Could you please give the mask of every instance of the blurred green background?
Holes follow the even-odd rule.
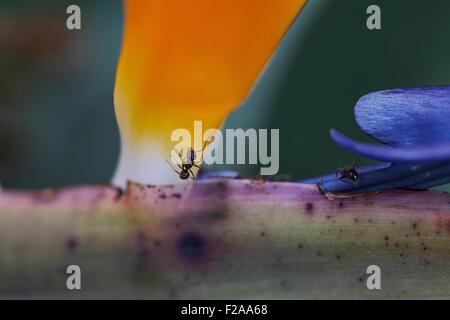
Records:
[[[290,30],[271,62],[265,74],[245,103],[228,118],[226,128],[280,128],[280,174],[287,174],[296,179],[334,172],[337,167],[350,163],[355,156],[337,147],[329,137],[329,128],[334,127],[355,138],[370,141],[356,126],[353,116],[353,108],[359,97],[369,92],[390,88],[450,84],[450,1],[386,0],[373,1],[357,0],[311,0]],[[71,1],[58,0],[10,1],[0,0],[0,181],[3,187],[16,188],[39,188],[109,181],[114,169],[119,149],[119,138],[113,110],[113,98],[114,75],[120,47],[123,18],[121,0]],[[79,4],[82,10],[82,31],[68,31],[65,26],[66,9],[69,4]],[[382,30],[371,31],[366,28],[366,8],[372,4],[380,5],[382,13]],[[258,175],[259,166],[234,166],[242,175]]]

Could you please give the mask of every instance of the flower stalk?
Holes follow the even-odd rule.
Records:
[[[330,201],[313,186],[304,184],[228,179],[197,182],[192,185],[153,186],[129,184],[127,194],[122,194],[117,188],[97,186],[38,192],[19,192],[5,191],[0,194],[1,296],[52,297],[73,297],[74,293],[67,290],[65,268],[71,264],[78,264],[82,271],[82,290],[76,293],[78,297],[129,298],[359,298],[442,298],[450,296],[447,280],[450,276],[448,249],[450,245],[450,198],[448,194],[429,191],[392,191],[369,194]],[[380,265],[382,277],[382,290],[367,290],[368,265]]]

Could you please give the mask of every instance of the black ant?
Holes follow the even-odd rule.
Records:
[[[351,182],[356,186],[360,185],[359,184],[359,174],[357,170],[360,166],[360,162],[359,159],[353,161],[352,162],[351,166],[342,168],[338,168],[336,172],[336,179],[339,180],[346,180]]]
[[[177,153],[181,160],[181,164],[174,162],[171,157],[171,162],[167,161],[171,166],[174,171],[179,175],[180,179],[185,180],[189,178],[196,179],[196,177],[192,170],[193,167],[200,169],[200,165],[202,164],[203,160],[195,161],[197,157],[197,152],[192,149],[193,148],[188,148],[186,152],[186,162],[179,151]],[[203,152],[208,142],[207,140],[204,145],[201,151],[202,153],[202,159],[203,157]],[[209,142],[213,142],[213,139],[210,139]],[[176,168],[172,165],[174,164],[178,167]]]

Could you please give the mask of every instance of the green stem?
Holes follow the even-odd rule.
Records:
[[[171,186],[144,186],[130,183],[127,193],[122,195],[114,188],[97,186],[38,192],[14,192],[4,191],[0,193],[0,297],[117,298],[419,298],[450,298],[450,198],[447,194],[428,191],[392,191],[331,200],[320,194],[314,186],[300,184],[243,180],[212,180]],[[78,264],[82,271],[82,291],[69,291],[66,287],[66,267],[71,264]],[[368,265],[378,265],[381,269],[381,290],[368,290],[366,284]]]

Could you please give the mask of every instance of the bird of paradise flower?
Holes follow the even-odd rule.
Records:
[[[340,193],[372,192],[398,188],[428,189],[450,182],[450,86],[429,87],[396,89],[371,93],[362,97],[356,105],[355,112],[356,120],[361,129],[369,135],[382,143],[381,145],[364,143],[352,140],[336,130],[331,128],[331,136],[337,144],[347,150],[369,158],[381,161],[379,164],[358,169],[359,180],[356,185],[337,178],[332,174],[306,180],[302,182],[318,184],[324,192]]]
[[[228,0],[224,1],[196,0],[191,1],[173,0],[125,0],[126,18],[121,54],[117,72],[115,90],[115,109],[121,136],[121,154],[113,180],[114,184],[124,187],[128,179],[143,183],[164,184],[181,182],[166,161],[173,147],[170,134],[177,128],[192,130],[194,120],[202,121],[204,128],[219,128],[229,113],[240,105],[249,93],[289,27],[307,0]],[[181,148],[203,149],[201,144]],[[178,150],[182,155],[185,150]]]

